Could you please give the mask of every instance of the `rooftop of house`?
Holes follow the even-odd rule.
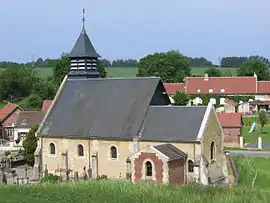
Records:
[[[45,115],[45,112],[41,111],[22,111],[20,112],[19,112],[17,120],[15,126],[18,128],[30,128],[34,125],[36,124],[40,124],[42,120]]]
[[[20,108],[21,109],[17,104],[10,103],[6,104],[1,110],[0,108],[0,121],[4,120],[9,115],[17,108]]]
[[[242,116],[242,114],[240,113],[228,113],[218,112],[217,115],[222,126],[223,127],[241,127],[243,123]]]
[[[42,108],[42,112],[46,112],[50,107],[52,103],[53,100],[44,100],[43,103]]]
[[[184,152],[177,147],[171,144],[162,144],[160,145],[154,146],[155,150],[156,149],[163,154],[168,157],[169,161],[181,158],[186,158],[187,156]]]
[[[175,94],[177,90],[180,91],[185,92],[188,94],[265,94],[270,93],[270,81],[257,81],[257,76],[241,77],[208,77],[207,74],[203,77],[185,77],[185,83],[166,83],[165,87],[168,94]],[[183,86],[186,84],[186,87]]]

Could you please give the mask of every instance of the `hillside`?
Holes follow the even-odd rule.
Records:
[[[17,202],[34,203],[38,202],[43,203],[48,202],[69,203],[78,202],[113,203],[128,203],[133,202],[162,203],[166,202],[171,203],[179,202],[183,203],[202,202],[229,203],[270,202],[269,177],[269,172],[270,162],[264,158],[250,158],[238,157],[236,160],[240,175],[240,184],[238,187],[228,188],[206,188],[191,186],[186,186],[178,188],[174,188],[163,185],[154,185],[146,184],[136,185],[125,182],[94,181],[77,183],[48,185],[34,185],[19,187],[13,185],[1,188],[0,192],[1,202]],[[254,189],[251,188],[252,179],[256,170],[258,171],[257,180],[256,179]]]
[[[132,68],[117,67],[115,68],[106,68],[108,75],[108,77],[136,77],[137,72],[137,68],[136,67]],[[43,76],[51,76],[52,74],[52,68],[41,68],[37,67],[36,70],[38,72]],[[204,75],[204,73],[207,68],[208,67],[203,68],[193,67],[192,70],[192,74],[195,75]],[[234,68],[221,68],[221,70],[223,73],[227,71],[230,71],[234,77],[236,74],[236,69]],[[1,68],[0,70],[1,72]]]

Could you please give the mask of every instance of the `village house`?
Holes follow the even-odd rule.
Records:
[[[243,123],[242,114],[240,113],[228,113],[218,112],[217,115],[223,129],[224,135],[224,146],[227,147],[240,147],[240,138],[242,135],[242,129]]]
[[[227,163],[223,148],[223,131],[212,103],[207,106],[172,106],[161,79],[156,77],[144,78],[99,78],[100,74],[97,70],[97,60],[100,56],[95,50],[83,26],[82,31],[69,56],[71,60],[70,71],[64,79],[36,134],[38,141],[38,146],[35,153],[34,178],[40,178],[45,170],[63,176],[70,172],[70,177],[77,171],[82,177],[87,170],[88,176],[95,178],[104,174],[111,179],[129,179],[136,183],[147,181],[160,182],[165,184],[180,185],[190,182],[194,182],[206,185],[216,183],[228,181]]]
[[[254,101],[260,101],[255,104],[258,108],[262,107],[268,110],[269,109],[270,93],[270,81],[257,81],[257,75],[246,77],[208,77],[208,74],[205,74],[204,77],[187,77],[184,79],[184,83],[165,83],[166,90],[171,98],[177,91],[184,92],[187,94],[192,95],[208,94],[219,95],[221,96],[220,101],[219,101],[221,105],[225,105],[225,99],[229,96],[239,95],[240,96],[253,96],[255,97]],[[250,105],[248,102],[253,102],[253,98],[248,101],[234,101],[240,104],[238,112],[249,113]],[[202,99],[198,96],[193,99],[190,103],[195,105],[202,104]],[[216,101],[215,98],[212,98],[211,100],[215,105]]]
[[[9,142],[13,142],[14,138],[14,123],[15,123],[18,116],[18,115],[22,110],[18,105],[10,103],[8,103],[1,109],[0,110],[0,133],[2,142],[4,140],[5,140],[7,145],[5,146],[9,146]]]
[[[15,150],[18,149],[22,148],[22,145],[25,138],[28,132],[29,132],[33,125],[37,124],[39,125],[43,118],[45,114],[45,112],[39,111],[20,111],[15,122],[14,129],[14,139],[10,147]]]

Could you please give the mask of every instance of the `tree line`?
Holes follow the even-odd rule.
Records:
[[[234,56],[228,57],[223,57],[220,62],[220,66],[225,68],[229,68],[236,67],[240,66],[244,64],[250,60],[258,60],[263,62],[268,65],[269,68],[270,64],[270,60],[262,56],[254,55],[256,56],[243,57],[245,56],[239,57]]]

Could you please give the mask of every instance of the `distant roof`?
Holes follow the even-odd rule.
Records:
[[[168,94],[171,95],[175,94],[177,91],[184,92],[185,92],[184,85],[184,83],[164,83],[164,86]]]
[[[74,79],[67,79],[57,99],[55,99],[54,104],[44,123],[40,130],[40,136],[54,136],[77,137],[83,138],[94,137],[130,139],[136,134],[137,134],[147,110],[153,98],[158,87],[163,87],[163,92],[165,90],[160,79],[161,78],[152,77],[148,78],[120,78]],[[169,102],[168,96],[159,91],[158,96],[163,98]]]
[[[39,111],[21,111],[18,116],[16,124],[16,127],[23,128],[30,128],[34,125],[36,124],[40,124],[42,120],[45,115],[45,112]]]
[[[186,92],[188,94],[225,94],[253,94],[257,92],[256,87],[257,82],[257,78],[255,77],[187,77],[186,76],[185,81],[187,83]],[[212,92],[210,92],[210,89],[212,89]]]
[[[261,93],[263,94],[270,93],[270,81],[258,81],[257,84],[257,93]]]
[[[240,104],[236,102],[227,98],[225,100],[226,103],[236,106]]]
[[[188,156],[185,153],[178,148],[171,144],[161,144],[163,145],[154,146],[155,150],[156,149],[169,158],[169,162],[171,160],[174,160],[180,158],[185,158]]]
[[[73,58],[80,57],[84,57],[99,58],[100,56],[96,51],[89,38],[84,28],[83,28],[78,39],[77,40],[72,50],[69,55],[69,57]]]
[[[199,131],[202,123],[202,121],[206,112],[207,106],[150,106],[142,126],[142,132],[141,139],[146,140],[161,141],[159,140],[168,141],[192,141],[196,140]]]
[[[222,127],[241,127],[242,125],[242,114],[240,113],[228,113],[218,112],[217,115],[221,124]]]
[[[7,116],[11,114],[16,108],[20,108],[17,104],[10,103],[6,104],[1,110],[0,108],[0,121],[4,120]]]
[[[44,100],[43,103],[42,107],[42,111],[45,112],[49,109],[51,105],[53,100]]]

